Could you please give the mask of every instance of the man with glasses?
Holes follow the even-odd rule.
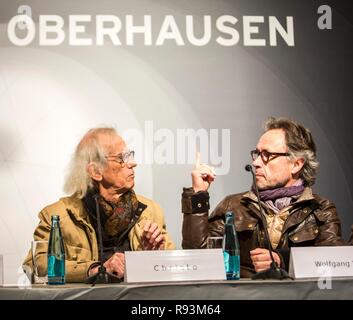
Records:
[[[293,246],[321,246],[342,245],[340,221],[334,204],[330,201],[314,194],[311,188],[315,181],[318,165],[316,158],[316,147],[310,131],[299,124],[285,118],[269,118],[265,125],[265,132],[260,138],[255,150],[250,152],[254,171],[262,205],[264,209],[273,255],[277,265],[288,270],[289,248]],[[209,201],[209,196],[207,191],[215,176],[213,169],[205,164],[200,164],[199,155],[196,166],[192,173],[192,188],[184,188],[182,199],[182,210],[184,214],[183,227],[183,241],[182,245],[184,249],[199,248],[206,248],[207,236],[223,236],[224,230],[224,216],[227,211],[233,211],[235,219],[235,226],[239,237],[241,256],[241,277],[250,277],[255,273],[269,268],[272,262],[264,236],[264,229],[254,188],[247,192],[228,196],[218,204],[212,213],[208,217]]]
[[[96,275],[102,258],[106,270],[120,278],[124,277],[124,252],[130,250],[153,250],[174,249],[174,245],[166,230],[162,209],[156,202],[136,194],[133,189],[135,182],[135,176],[134,169],[137,165],[134,159],[134,151],[128,150],[124,141],[113,128],[95,128],[88,131],[79,143],[73,156],[65,184],[65,190],[70,196],[61,199],[57,202],[44,208],[39,214],[40,221],[34,233],[34,240],[49,240],[51,215],[59,215],[66,253],[66,282],[83,282],[89,276]],[[97,239],[99,234],[97,213],[99,209],[100,214],[103,248],[103,257],[100,257]],[[29,253],[23,265],[32,267],[33,261]],[[41,264],[45,265],[47,254],[43,253],[37,260]]]

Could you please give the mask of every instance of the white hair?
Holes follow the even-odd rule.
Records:
[[[103,169],[107,163],[105,157],[107,153],[106,147],[102,143],[100,137],[105,136],[113,138],[117,137],[118,135],[115,129],[111,127],[92,128],[86,133],[79,143],[71,159],[68,170],[64,186],[64,191],[69,194],[73,194],[81,199],[85,196],[88,190],[94,187],[94,183],[87,170],[88,164],[94,163],[98,169]]]

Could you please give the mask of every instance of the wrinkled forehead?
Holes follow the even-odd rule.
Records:
[[[126,144],[124,140],[118,135],[106,135],[104,134],[99,137],[99,139],[107,155],[116,155],[126,150]]]
[[[261,136],[257,145],[257,149],[261,151],[266,150],[270,152],[286,152],[287,148],[284,130],[280,129],[273,129],[266,132]]]

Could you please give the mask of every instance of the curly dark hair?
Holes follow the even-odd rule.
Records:
[[[308,129],[294,121],[290,120],[290,119],[282,117],[278,118],[271,117],[266,120],[264,127],[265,131],[276,129],[282,129],[285,133],[285,137],[288,150],[292,158],[303,158],[305,162],[302,169],[301,168],[300,177],[304,180],[304,185],[308,186],[312,186],[315,182],[318,169],[319,163],[316,158],[316,147],[311,133]]]

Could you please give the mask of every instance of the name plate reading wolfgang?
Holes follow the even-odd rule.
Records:
[[[289,274],[296,279],[332,277],[353,277],[353,246],[331,246],[327,247],[303,247],[291,248]]]
[[[131,251],[125,252],[125,281],[129,283],[140,282],[163,282],[176,281],[199,280],[226,280],[226,275],[224,266],[223,253],[221,249],[196,249],[192,250],[170,250],[148,251]]]

